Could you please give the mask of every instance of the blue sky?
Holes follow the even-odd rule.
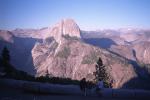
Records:
[[[0,0],[0,29],[5,29],[26,28],[40,28],[50,26],[54,24],[60,20],[64,18],[71,18],[75,20],[82,30],[91,30],[107,28],[123,28],[127,27],[140,28],[150,28],[150,0]]]

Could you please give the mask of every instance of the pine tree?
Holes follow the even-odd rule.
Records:
[[[109,78],[107,73],[106,70],[105,66],[104,66],[101,58],[99,58],[96,64],[95,69],[96,67],[96,72],[94,73],[96,82],[101,81],[103,81],[105,86],[108,86],[109,82]]]
[[[2,49],[2,58],[3,62],[8,63],[9,63],[10,59],[9,50],[8,51],[7,47],[4,47],[3,51]]]
[[[11,64],[10,65],[10,60],[9,49],[8,51],[7,47],[4,47],[2,51],[2,55],[1,53],[2,57],[2,64],[4,67],[5,72],[8,74],[11,72],[12,72],[13,68]]]

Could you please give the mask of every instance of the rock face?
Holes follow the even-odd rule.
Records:
[[[89,33],[85,32],[86,33],[82,35],[84,39],[85,40],[89,40],[93,41],[93,40],[97,39],[97,41],[99,41],[103,42],[100,44],[104,44],[109,46],[97,45],[95,45],[103,48],[108,47],[110,48],[106,48],[113,52],[117,54],[130,60],[133,60],[137,62],[137,59],[140,63],[149,64],[150,62],[149,58],[150,50],[149,52],[150,36],[150,30],[134,29],[123,29],[121,30],[111,31],[107,30],[96,32],[95,33],[97,34],[92,34],[93,33],[95,32]],[[102,41],[100,40],[104,39],[108,41],[108,40],[111,41],[109,44],[104,41]],[[93,45],[93,42],[91,42],[85,41],[85,42]],[[95,43],[98,44],[98,42]],[[91,33],[92,35],[91,37]]]
[[[70,20],[63,20],[54,26],[51,30],[48,36],[47,34],[46,37],[43,43],[37,43],[32,50],[33,63],[37,72],[37,76],[42,76],[48,74],[51,76],[68,78],[75,79],[79,80],[85,77],[89,80],[93,80],[94,78],[93,72],[95,72],[95,65],[99,57],[101,57],[103,61],[105,66],[107,66],[107,72],[109,75],[111,80],[114,80],[114,87],[116,88],[120,87],[126,82],[135,77],[136,77],[136,74],[132,65],[130,64],[124,59],[123,58],[111,53],[104,49],[92,46],[85,43],[80,39],[80,30],[74,21]]]
[[[80,30],[78,26],[75,22],[74,20],[70,19],[65,19],[63,20],[62,20],[52,27],[48,33],[46,34],[45,38],[54,37],[57,42],[59,43],[61,39],[61,38],[63,35],[67,35],[72,37],[76,37],[80,38]]]
[[[111,52],[126,59],[133,65],[138,76],[137,78],[132,80],[131,82],[133,82],[137,83],[136,85],[134,84],[135,87],[143,87],[142,84],[145,84],[146,87],[149,87],[149,82],[148,82],[150,78],[150,48],[149,50],[150,44],[150,30],[134,29],[123,29],[125,30],[121,30],[109,31],[108,30],[102,31],[98,31],[93,34],[91,32],[89,33],[82,34],[84,42],[94,45],[93,44],[93,42],[90,42],[84,40],[88,40],[95,41],[95,38],[97,41],[101,41],[101,44],[104,44],[109,46],[97,45],[95,46],[101,47],[107,49]],[[100,40],[105,38],[106,41],[107,40],[112,41],[108,44],[106,43],[108,42],[102,41]],[[94,43],[99,44],[99,42],[95,42]],[[147,80],[147,82],[143,82],[146,80]],[[129,81],[128,84],[130,83]],[[92,34],[92,36],[90,35]],[[136,86],[137,85],[139,86]]]
[[[135,34],[137,35],[132,34],[132,35],[130,34],[129,36],[124,34],[124,36],[126,39],[126,40],[130,41],[130,43],[122,45],[116,45],[111,47],[111,50],[119,54],[128,59],[133,60],[137,62],[139,62],[145,64],[150,64],[150,41],[149,43],[150,36],[145,35],[147,34],[141,33],[143,34]]]
[[[113,45],[110,49],[112,52],[117,53],[117,54],[130,60],[136,61],[136,56],[134,55],[134,51],[132,47],[128,45]]]
[[[143,42],[145,41],[138,43],[133,45],[133,47],[136,53],[136,57],[138,61],[144,64],[150,64],[150,42],[145,42],[147,41]]]

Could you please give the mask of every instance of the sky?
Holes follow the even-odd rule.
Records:
[[[49,27],[56,23],[62,19],[67,18],[71,18],[75,20],[75,21],[79,26],[82,30],[90,30],[105,29],[112,28],[110,29],[123,28],[129,27],[138,28],[150,28],[150,0],[0,0],[0,29],[6,29],[10,30],[18,28],[36,28]]]

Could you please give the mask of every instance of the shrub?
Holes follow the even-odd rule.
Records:
[[[105,82],[104,83],[105,88],[106,87],[110,87],[111,86],[109,78],[109,76],[106,71],[106,67],[104,66],[101,58],[99,58],[95,66],[96,71],[93,73],[95,76],[95,78],[96,82],[101,81]]]
[[[64,47],[63,50],[58,52],[57,56],[63,58],[67,59],[71,52],[70,48],[68,47]]]

